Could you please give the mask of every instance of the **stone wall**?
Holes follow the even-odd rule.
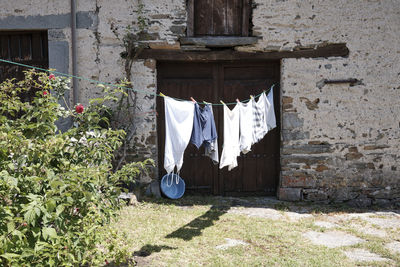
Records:
[[[399,168],[400,148],[400,108],[398,104],[400,93],[400,47],[394,44],[400,44],[400,6],[398,1],[256,1],[256,7],[253,12],[254,34],[263,38],[257,45],[240,49],[261,51],[278,50],[290,50],[299,47],[307,47],[322,43],[345,43],[351,52],[348,58],[311,59],[282,59],[281,81],[282,99],[282,122],[281,179],[280,198],[292,200],[329,201],[341,202],[346,201],[358,205],[381,204],[400,201],[400,172]],[[323,84],[323,79],[346,79],[355,78],[361,80],[360,84],[352,86],[348,84]]]
[[[282,119],[281,172],[279,195],[280,199],[320,201],[350,201],[355,204],[382,204],[400,200],[400,167],[398,163],[400,156],[400,107],[398,103],[400,88],[400,6],[398,0],[337,1],[254,0],[252,13],[253,35],[260,37],[258,44],[234,48],[240,51],[287,51],[328,43],[345,43],[351,52],[347,58],[285,59],[281,62],[281,95]],[[151,48],[164,49],[180,49],[179,37],[185,35],[186,23],[186,0],[160,1],[97,0],[93,1],[77,1],[78,20],[78,72],[80,76],[111,83],[116,82],[125,77],[124,61],[119,54],[124,51],[123,38],[127,32],[139,33],[138,16],[145,20],[147,33],[140,38]],[[70,54],[69,1],[55,3],[47,0],[21,1],[23,0],[0,2],[0,29],[49,29],[50,66],[71,71]],[[156,92],[156,62],[152,59],[135,61],[130,75],[134,88],[148,92],[138,93],[137,128],[131,158],[151,157],[157,160],[155,99],[152,93]],[[80,81],[80,103],[86,104],[89,98],[102,94],[92,82]],[[323,84],[323,79],[342,79],[355,78],[362,81],[354,86],[347,84]],[[143,3],[142,14],[138,15],[139,3]]]

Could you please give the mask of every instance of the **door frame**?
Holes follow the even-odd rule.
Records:
[[[212,60],[214,59],[206,60],[179,60],[175,61],[171,60],[156,60],[156,70],[158,70],[159,63],[170,63],[174,62],[191,63],[220,63],[222,64],[217,64],[213,70],[214,74],[219,77],[224,74],[222,69],[224,68],[224,64],[240,64],[263,63],[267,63],[272,61],[277,62],[279,61],[279,83],[281,82],[282,72],[282,60],[253,60],[249,54],[249,58],[245,59],[237,60]],[[279,118],[277,118],[277,123],[279,120],[279,146],[276,164],[278,169],[277,173],[278,177],[276,177],[276,186],[274,196],[278,196],[279,189],[281,186],[281,181],[282,171],[281,167],[282,161],[281,155],[282,145],[282,89],[279,85]],[[223,175],[217,173],[221,171],[217,167],[215,171],[214,177],[217,177],[217,179],[213,179],[212,192],[213,195],[226,195],[224,191],[224,182]],[[160,176],[163,165],[160,154],[164,150],[158,151],[158,143],[157,141],[158,158],[157,156],[158,162],[158,176],[160,180]],[[214,88],[221,88],[224,79],[223,78],[214,80]],[[159,92],[159,80],[158,71],[156,71],[156,88],[158,94]],[[160,132],[158,128],[158,118],[157,120],[156,126],[157,136],[157,140],[158,140]],[[222,124],[220,124],[217,130],[220,134],[222,132],[223,128]],[[216,99],[218,94],[217,90],[213,90],[213,98]],[[254,196],[255,195],[260,195],[260,193],[255,192]],[[221,149],[220,153],[223,151]],[[157,110],[157,103],[156,108]]]

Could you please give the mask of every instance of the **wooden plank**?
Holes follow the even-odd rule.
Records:
[[[26,35],[21,35],[21,42],[20,40],[21,48],[21,60],[25,61],[32,60],[32,52],[31,39],[31,35],[29,34],[24,34]]]
[[[43,32],[41,33],[42,45],[42,58],[47,61],[48,59],[48,37],[47,32]]]
[[[242,4],[243,0],[230,0],[232,1],[227,1],[226,16],[226,23],[224,35],[236,36],[240,36],[241,34],[242,11]]]
[[[32,59],[35,60],[41,60],[42,58],[42,52],[41,37],[39,33],[33,33],[32,36]]]
[[[218,138],[218,142],[219,160],[222,152],[222,146],[223,136],[222,131],[223,123],[221,119],[222,117],[222,109],[214,106],[213,109],[214,117]],[[213,83],[211,103],[217,103],[219,95],[219,81],[218,77],[219,73],[219,68],[218,64],[208,64],[212,66],[213,73],[212,78],[213,76]],[[219,195],[223,194],[223,180],[220,174],[219,169],[219,163],[214,169],[213,176],[214,180],[213,181],[213,195]]]
[[[213,0],[212,3],[211,9],[209,9],[209,13],[213,14],[212,15],[212,27],[210,35],[229,35],[227,31],[227,5],[226,0]]]
[[[1,45],[1,49],[0,54],[2,59],[10,59],[9,46],[9,36],[2,36],[0,37]]]
[[[194,34],[195,36],[210,35],[212,34],[213,16],[209,11],[212,6],[213,2],[213,0],[194,0]]]
[[[187,3],[187,12],[188,16],[187,21],[187,37],[194,36],[194,15],[195,17],[194,10],[194,0],[188,0]]]
[[[144,49],[138,56],[139,59],[144,59],[151,58],[163,61],[229,61],[242,60],[261,61],[286,58],[307,58],[330,57],[345,57],[349,55],[349,51],[346,44],[331,44],[315,48],[316,49],[307,49],[292,51],[261,52],[255,53],[241,52],[230,50],[202,52],[186,52],[178,50],[168,50]]]
[[[21,56],[20,49],[20,36],[18,35],[11,35],[10,38],[10,56],[12,60],[19,60],[21,59],[20,54]]]
[[[180,41],[181,45],[193,45],[211,47],[231,47],[243,45],[248,45],[258,43],[256,42],[260,39],[257,37],[246,37],[226,36],[209,36],[205,37],[186,37],[180,38]]]
[[[241,29],[241,36],[248,36],[249,34],[250,13],[250,6],[249,1],[251,0],[243,0],[242,5],[243,5],[242,9],[242,13],[241,24],[242,22]]]

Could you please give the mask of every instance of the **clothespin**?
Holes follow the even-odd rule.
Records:
[[[161,91],[159,94],[160,96],[165,97],[165,96]]]
[[[237,97],[236,101],[238,104],[240,102],[238,98]]]
[[[203,100],[203,104],[207,105],[210,104],[210,103]]]
[[[253,99],[255,97],[252,95],[250,95],[250,99]]]
[[[221,99],[220,101],[221,103],[225,105],[225,104]]]
[[[197,103],[196,102],[193,97],[190,97],[190,98],[193,103]]]

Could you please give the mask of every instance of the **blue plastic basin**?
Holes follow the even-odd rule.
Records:
[[[166,196],[171,199],[178,199],[182,197],[185,191],[185,183],[184,181],[179,175],[170,173],[172,174],[165,174],[161,180],[161,185],[160,185],[162,193]],[[176,182],[178,178],[178,183],[176,183]]]

